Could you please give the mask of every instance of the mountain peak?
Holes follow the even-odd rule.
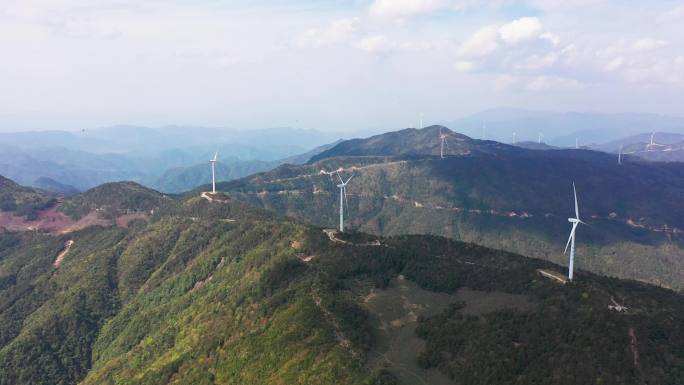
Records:
[[[440,156],[441,142],[440,135],[444,135],[446,140],[444,151],[449,155],[463,155],[469,153],[472,147],[473,141],[470,137],[453,131],[442,125],[432,125],[424,128],[407,128],[402,130],[390,132],[363,139],[355,139],[343,141],[334,147],[311,158],[310,163],[323,159],[340,156]]]

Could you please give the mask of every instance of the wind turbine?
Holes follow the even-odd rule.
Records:
[[[516,142],[516,132],[513,132],[513,143],[515,146]]]
[[[576,142],[575,149],[579,149],[578,138],[576,138]]]
[[[424,128],[423,123],[423,114],[421,111],[420,116],[420,120],[419,124],[421,130],[422,129]]]
[[[543,135],[540,131],[538,134],[538,143],[540,144],[542,143],[542,139]]]
[[[654,131],[651,135],[650,139],[650,143],[646,146],[647,151],[651,151],[656,145],[656,144],[654,141],[655,132]]]
[[[622,163],[621,164],[622,150],[623,146],[621,145],[620,144],[619,153],[618,160],[618,164],[621,165]]]
[[[216,193],[215,182],[215,165],[217,161],[217,157],[218,153],[216,151],[214,157],[214,158],[210,160],[209,161],[211,165],[212,175],[212,194],[214,194]]]
[[[570,247],[570,254],[568,276],[569,281],[572,281],[573,277],[574,267],[575,245],[576,228],[580,223],[587,224],[580,220],[579,215],[577,196],[574,181],[573,184],[573,188],[575,207],[575,218],[568,218],[568,222],[572,223],[572,228],[568,242],[564,251],[564,255],[567,251],[569,245]]]
[[[344,206],[346,205],[348,209],[348,206],[346,192],[346,187],[354,175],[349,177],[346,182],[343,181],[339,173],[337,173],[339,180],[340,178],[340,184],[336,186],[340,189],[340,232],[344,232]]]
[[[441,142],[440,151],[440,157],[443,158],[444,158],[444,148],[446,144],[447,146],[446,138],[447,140],[447,135],[442,133],[442,130],[440,126],[440,138]]]
[[[482,129],[482,140],[486,140],[486,124],[483,120]]]

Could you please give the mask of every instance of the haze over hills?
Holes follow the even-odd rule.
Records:
[[[178,126],[150,127],[118,125],[107,127],[69,131],[29,131],[0,133],[0,173],[26,185],[40,187],[39,178],[48,178],[79,190],[85,190],[106,182],[131,180],[169,192],[187,191],[207,181],[207,170],[200,168],[217,149],[225,166],[220,175],[222,179],[243,177],[255,172],[267,171],[280,164],[287,163],[295,156],[307,154],[318,146],[333,143],[340,138],[362,136],[379,129],[364,129],[340,133],[292,128],[276,128],[249,130]],[[536,139],[540,131],[544,134],[544,142],[552,146],[573,147],[577,137],[582,145],[620,139],[626,134],[652,131],[684,133],[684,119],[657,115],[636,114],[562,113],[503,108],[484,111],[452,122],[448,126],[473,138],[487,137],[505,143],[512,142],[512,131],[517,132],[519,143]],[[680,160],[678,153],[646,154],[654,160]],[[487,126],[485,134],[482,130],[483,122]]]
[[[76,189],[83,190],[111,181],[131,180],[170,192],[186,191],[208,181],[206,173],[189,175],[184,175],[182,169],[206,163],[216,150],[220,153],[220,158],[231,170],[219,176],[227,179],[245,176],[255,172],[268,170],[285,162],[306,162],[317,147],[338,140],[337,134],[299,129],[228,130],[208,128],[166,127],[156,129],[143,127],[117,126],[77,132],[25,132],[0,134],[0,173],[26,185],[41,187],[40,178],[48,178]]]
[[[217,162],[216,167],[216,180],[221,181],[231,180],[254,174],[259,172],[268,171],[282,164],[302,164],[308,162],[310,158],[330,148],[338,143],[338,141],[332,143],[317,147],[310,151],[297,155],[286,158],[273,161],[261,161],[257,160],[245,161],[240,161],[236,159],[230,159]],[[180,193],[189,191],[211,180],[211,171],[206,162],[191,166],[174,168],[164,172],[153,185],[158,190],[171,193]]]
[[[111,183],[57,203],[57,208],[72,217],[107,219],[83,228],[0,232],[0,368],[2,385],[76,383],[85,384],[204,384],[425,384],[507,384],[511,383],[584,384],[600,379],[607,384],[651,383],[676,385],[684,372],[683,335],[680,326],[684,320],[684,302],[680,294],[649,285],[602,277],[580,270],[574,283],[565,285],[538,272],[562,275],[565,269],[552,263],[433,236],[404,236],[381,238],[360,233],[336,234],[248,206],[228,195],[189,195],[177,201],[133,183]],[[29,193],[40,193],[3,180],[0,193],[17,200]],[[494,353],[500,362],[497,366],[485,363]],[[118,220],[137,212],[135,220]]]
[[[496,108],[455,120],[445,121],[444,125],[473,138],[482,138],[484,124],[486,133],[486,138],[507,143],[512,143],[512,133],[517,132],[518,141],[536,140],[539,132],[544,134],[544,141],[551,145],[565,147],[574,147],[576,137],[581,145],[606,142],[620,139],[628,135],[633,135],[654,131],[684,134],[684,118],[664,115],[635,113],[623,113],[613,114],[594,112],[559,112],[527,110],[514,108]]]
[[[627,155],[635,156],[645,160],[653,161],[676,162],[684,162],[684,134],[661,132],[653,132],[651,133],[644,133],[623,138],[599,145],[592,146],[592,148],[602,151],[614,153],[622,152]],[[650,142],[653,137],[653,143]]]
[[[345,177],[356,175],[348,188],[349,206],[347,222],[352,228],[380,235],[419,234],[436,234],[565,264],[567,259],[562,253],[569,231],[567,219],[572,213],[572,182],[576,182],[580,203],[580,214],[590,225],[579,228],[577,262],[581,268],[615,276],[638,279],[679,289],[684,288],[684,245],[682,237],[684,225],[684,165],[677,163],[658,163],[636,162],[626,159],[620,167],[613,155],[587,150],[530,150],[488,141],[480,141],[449,132],[448,139],[450,151],[445,159],[439,159],[439,127],[434,126],[420,130],[410,129],[373,137],[365,140],[345,141],[313,158],[310,164],[299,166],[282,166],[272,171],[217,186],[237,199],[321,226],[335,226],[338,220],[337,170]]]

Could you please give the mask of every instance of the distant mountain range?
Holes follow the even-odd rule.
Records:
[[[335,133],[295,128],[272,128],[256,130],[225,129],[204,127],[170,126],[155,128],[124,125],[76,131],[25,131],[12,133],[0,132],[0,173],[24,185],[61,189],[53,184],[46,186],[44,178],[65,185],[67,190],[85,190],[106,182],[132,180],[163,191],[175,193],[190,190],[208,181],[208,168],[201,166],[218,150],[222,164],[218,179],[227,180],[269,170],[283,163],[303,163],[289,161],[295,156],[305,154],[317,147],[369,131]],[[554,147],[574,147],[576,138],[581,147],[594,148],[606,151],[601,143],[620,140],[627,135],[655,131],[665,140],[665,132],[684,134],[684,119],[647,114],[561,113],[503,108],[486,111],[451,122],[447,126],[472,138],[487,138],[506,143],[512,142],[512,133],[517,132],[517,145],[529,148],[540,148],[534,143],[540,132],[544,137],[544,144]],[[649,160],[680,161],[684,156],[682,152],[655,152],[637,155]],[[402,151],[393,151],[395,156]]]
[[[242,177],[255,172],[265,171],[285,162],[305,163],[312,154],[312,149],[339,139],[335,135],[312,130],[292,129],[273,129],[246,131],[211,129],[207,128],[167,127],[156,129],[142,127],[118,126],[78,132],[25,132],[0,134],[0,173],[22,184],[50,188],[44,184],[46,178],[81,191],[111,181],[131,180],[169,192],[187,191],[208,180],[206,162],[216,150],[225,166],[221,168],[220,180]],[[206,170],[202,170],[200,164],[205,164]]]
[[[590,146],[594,149],[616,154],[620,152],[626,155],[638,157],[645,160],[653,161],[676,162],[684,162],[684,134],[656,132],[644,133],[630,136],[599,145]]]
[[[583,146],[617,140],[626,136],[655,131],[684,134],[684,118],[653,114],[635,113],[623,113],[563,112],[535,111],[511,108],[498,108],[484,111],[461,119],[443,122],[444,125],[473,138],[483,139],[483,131],[486,138],[511,144],[513,137],[513,132],[516,132],[518,141],[536,141],[540,132],[544,135],[544,141],[550,145],[562,147],[574,147],[576,139]]]
[[[351,228],[380,235],[417,234],[435,234],[528,255],[562,264],[567,262],[562,252],[570,230],[566,219],[572,214],[572,183],[576,182],[580,203],[580,213],[590,225],[579,229],[578,263],[581,268],[604,274],[637,279],[680,289],[684,289],[684,163],[650,163],[628,156],[620,166],[613,155],[584,149],[532,150],[490,141],[482,141],[449,131],[446,127],[432,126],[422,130],[408,129],[359,140],[344,141],[312,158],[310,164],[281,166],[272,171],[235,181],[219,184],[219,188],[237,199],[321,226],[334,226],[338,221],[339,192],[336,186],[338,171],[343,177],[356,176],[348,188],[349,204],[347,219]],[[447,135],[448,150],[446,159],[439,159],[440,131]]]

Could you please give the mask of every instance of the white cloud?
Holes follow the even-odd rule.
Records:
[[[534,40],[541,40],[550,42],[554,45],[558,45],[561,41],[557,36],[549,32],[544,31],[541,21],[535,17],[524,17],[510,22],[500,26],[494,25],[489,25],[482,28],[476,32],[470,37],[461,43],[458,52],[461,57],[483,57],[491,54],[498,50],[501,45],[515,45]]]
[[[516,44],[525,41],[538,38],[540,37],[542,30],[542,24],[538,18],[534,17],[525,17],[513,21],[500,27],[499,31],[501,38],[501,40],[508,44]]]
[[[520,64],[516,65],[516,68],[520,69],[531,70],[537,70],[552,66],[554,64],[559,60],[559,53],[551,52],[544,55],[539,55],[535,54],[529,57]]]
[[[370,36],[367,36],[361,39],[354,44],[355,47],[361,50],[371,54],[380,54],[392,52],[400,47],[400,45],[394,42],[385,36],[383,35],[374,35]]]
[[[454,67],[457,71],[462,72],[469,72],[473,70],[476,66],[474,62],[470,61],[457,61],[454,65]]]
[[[540,39],[549,41],[550,42],[555,46],[559,45],[560,43],[560,38],[554,34],[547,32],[540,34],[539,37]]]
[[[316,28],[310,29],[297,39],[295,43],[298,47],[316,48],[325,47],[349,41],[357,32],[360,22],[359,18],[353,17],[334,20],[327,26],[323,28]]]
[[[679,21],[684,20],[684,4],[682,4],[661,14],[660,19],[663,21]]]
[[[604,67],[604,71],[609,72],[613,72],[618,70],[623,66],[625,61],[624,57],[620,56],[613,59]]]
[[[568,90],[575,90],[587,87],[587,84],[585,84],[576,79],[554,76],[540,76],[534,78],[528,83],[526,88],[531,91],[541,91],[561,89]]]
[[[497,76],[495,83],[495,89],[499,91],[501,91],[512,87],[518,83],[519,81],[515,76],[508,74],[502,74]]]
[[[649,51],[657,49],[662,48],[668,45],[667,41],[648,38],[643,38],[638,40],[633,43],[632,48],[637,51]]]
[[[421,14],[425,14],[448,8],[456,5],[453,1],[447,0],[375,0],[372,4],[370,8],[371,13],[380,17],[397,18],[408,17]]]
[[[459,49],[459,54],[464,57],[472,57],[474,58],[486,56],[497,50],[499,46],[499,26],[491,25],[482,28],[462,43]]]

